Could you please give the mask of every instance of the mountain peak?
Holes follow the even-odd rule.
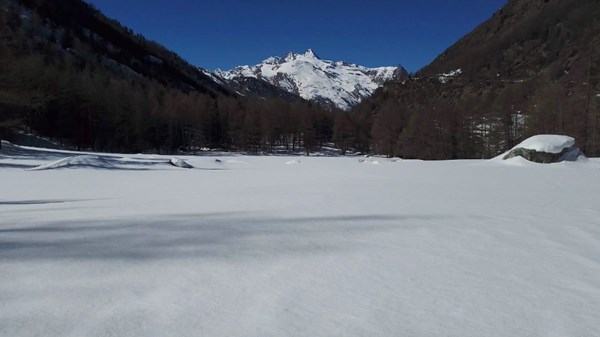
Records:
[[[312,58],[319,59],[319,57],[315,54],[313,50],[309,48],[304,54],[304,56],[308,58]]]
[[[281,58],[276,56],[272,56],[262,61],[263,64],[273,64],[271,65],[278,64],[280,62]]]
[[[287,62],[295,60],[297,58],[298,54],[295,53],[290,51],[286,55],[282,60],[283,62]]]
[[[316,101],[326,105],[339,108],[346,111],[370,95],[387,81],[404,77],[407,72],[401,67],[387,67],[369,68],[341,61],[337,62],[320,59],[311,48],[300,54],[289,51],[284,58],[272,57],[255,66],[243,66],[237,67],[228,72],[223,72],[218,75],[229,80],[241,77],[252,77],[259,78],[282,89],[306,99]]]

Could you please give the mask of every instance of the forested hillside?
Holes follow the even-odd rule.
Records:
[[[543,133],[567,134],[575,137],[579,146],[590,156],[600,155],[600,19],[600,2],[593,0],[510,0],[507,5],[487,21],[442,54],[431,64],[420,71],[408,81],[389,83],[375,94],[373,98],[354,109],[352,118],[363,121],[364,133],[371,132],[374,151],[385,155],[432,159],[471,158],[488,158],[504,151],[528,136]]]
[[[167,152],[205,148],[272,152],[277,147],[310,151],[331,140],[333,129],[333,113],[296,97],[264,97],[269,94],[266,82],[253,85],[262,89],[256,94],[247,91],[243,97],[226,83],[217,83],[198,69],[155,42],[149,41],[117,22],[106,17],[93,7],[79,0],[0,0],[0,136],[5,139],[14,138],[16,131],[32,132],[74,148],[107,151],[135,152],[144,151]]]
[[[576,138],[579,146],[590,156],[600,155],[600,19],[600,2],[593,0],[512,0],[492,17],[443,53],[433,62],[408,79],[389,82],[369,99],[347,112],[326,109],[281,90],[260,79],[227,81],[199,69],[157,43],[144,38],[80,0],[0,0],[0,138],[13,140],[19,131],[47,137],[68,147],[101,151],[154,152],[194,151],[205,148],[240,151],[267,152],[282,150],[311,152],[332,141],[342,152],[357,151],[424,159],[487,158],[497,155],[532,134],[549,133],[567,134]]]

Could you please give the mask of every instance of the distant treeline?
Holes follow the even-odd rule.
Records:
[[[456,79],[443,84],[436,78],[412,80],[403,83],[389,83],[372,98],[354,109],[353,116],[363,116],[364,122],[363,126],[371,131],[371,145],[375,153],[408,158],[435,159],[491,158],[518,144],[522,140],[536,134],[566,134],[576,138],[578,146],[589,156],[600,155],[600,99],[591,93],[586,82],[563,81],[558,82],[535,79],[519,82],[509,82]]]

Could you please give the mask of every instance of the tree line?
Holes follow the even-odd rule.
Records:
[[[537,76],[520,80],[455,78],[443,81],[436,77],[426,78],[412,78],[404,82],[389,83],[370,99],[362,103],[353,110],[353,117],[362,119],[363,133],[371,134],[370,141],[373,152],[384,155],[428,159],[489,158],[499,155],[528,137],[538,134],[565,134],[575,137],[578,146],[589,156],[600,155],[600,44],[596,43],[595,47],[587,48],[577,64],[572,64],[568,73],[560,68],[560,78],[554,75],[559,71],[541,72]]]

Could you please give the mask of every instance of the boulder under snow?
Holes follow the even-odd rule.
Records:
[[[182,159],[176,158],[172,158],[169,162],[169,164],[176,167],[190,169],[194,167]]]
[[[580,149],[575,146],[575,138],[562,135],[536,135],[525,140],[510,150],[503,158],[505,160],[519,156],[533,162],[542,163],[552,163],[566,161],[576,161],[586,157]]]

